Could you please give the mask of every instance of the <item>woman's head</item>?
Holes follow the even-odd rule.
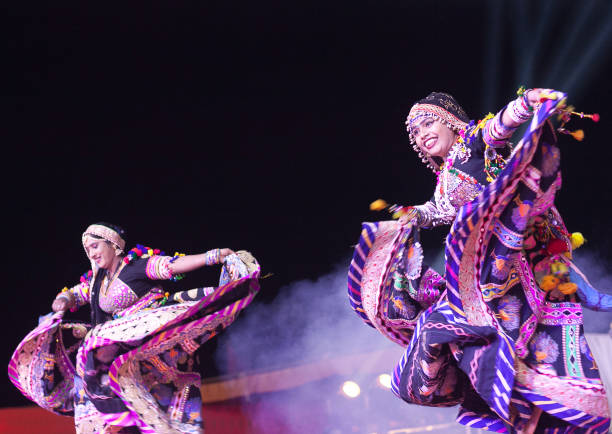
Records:
[[[429,166],[436,170],[438,165],[434,157],[444,158],[447,154],[455,140],[458,132],[465,129],[469,120],[464,110],[451,95],[439,92],[432,92],[425,98],[418,101],[411,109],[406,121],[406,125],[410,136],[410,141],[414,144],[414,148],[419,154],[424,162],[429,162]]]
[[[118,258],[123,254],[125,246],[125,231],[118,226],[103,222],[90,225],[82,235],[82,242],[88,258],[100,268],[107,269],[116,264]]]
[[[423,117],[415,122],[411,129],[411,136],[414,137],[414,141],[420,151],[425,155],[433,157],[445,158],[456,139],[457,133],[452,130],[437,119],[430,117]]]

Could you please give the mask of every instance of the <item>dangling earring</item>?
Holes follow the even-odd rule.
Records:
[[[115,254],[116,256],[120,256],[123,252],[123,250],[119,248],[115,248]]]
[[[419,145],[414,144],[413,147],[413,148],[421,160],[421,161],[425,162],[426,160],[426,156],[423,152],[418,146]]]

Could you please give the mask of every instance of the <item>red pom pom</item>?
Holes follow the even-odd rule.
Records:
[[[129,256],[127,256],[123,258],[123,260],[127,265],[130,261],[129,260]]]
[[[154,249],[153,251],[155,255],[159,255],[160,254],[160,250],[158,249]]]
[[[141,249],[136,249],[136,254],[139,256],[141,256],[143,253]]]
[[[600,117],[598,113],[594,113],[592,116],[592,120],[595,122],[599,122],[600,118]]]
[[[563,240],[554,238],[556,239],[554,239],[550,240],[546,248],[547,253],[551,255],[563,253],[568,251],[569,250],[567,245]]]

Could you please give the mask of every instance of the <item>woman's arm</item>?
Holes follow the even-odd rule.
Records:
[[[202,254],[181,256],[176,259],[168,265],[169,269],[173,275],[189,272],[204,266],[217,264],[223,262],[226,256],[234,253],[231,249],[225,248],[223,249],[214,249]]]
[[[88,303],[90,294],[90,286],[92,278],[91,272],[88,272],[81,277],[81,282],[78,284],[70,288],[64,288],[56,297],[52,304],[52,310],[56,312],[69,309],[74,310]]]
[[[544,91],[548,91],[548,89],[541,89],[537,88],[525,91],[523,95],[509,103],[500,113],[502,112],[501,121],[506,128],[511,129],[515,129],[531,117],[533,108],[539,102],[540,94]]]
[[[483,138],[486,144],[493,147],[505,146],[507,141],[519,126],[531,118],[533,109],[540,101],[541,95],[555,92],[550,89],[537,88],[525,91],[523,95],[512,101],[487,122],[483,132]]]
[[[415,206],[403,207],[400,213],[399,224],[404,225],[411,223],[423,228],[429,228],[452,223],[456,215],[456,210],[444,210],[437,206],[434,198],[424,204]]]

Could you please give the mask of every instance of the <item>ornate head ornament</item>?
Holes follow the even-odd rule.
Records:
[[[123,253],[125,246],[125,240],[121,237],[119,233],[111,228],[103,225],[97,224],[93,224],[88,227],[82,236],[82,242],[84,246],[85,240],[87,236],[93,235],[103,239],[113,244],[118,252],[119,254]]]
[[[469,118],[463,109],[452,96],[446,93],[438,92],[432,92],[425,98],[418,101],[412,107],[405,123],[409,133],[410,141],[421,159],[429,167],[435,171],[439,170],[439,164],[430,156],[423,153],[418,147],[415,142],[415,138],[412,131],[416,121],[426,117],[434,118],[442,123],[452,130],[458,132],[466,128],[469,122]]]

